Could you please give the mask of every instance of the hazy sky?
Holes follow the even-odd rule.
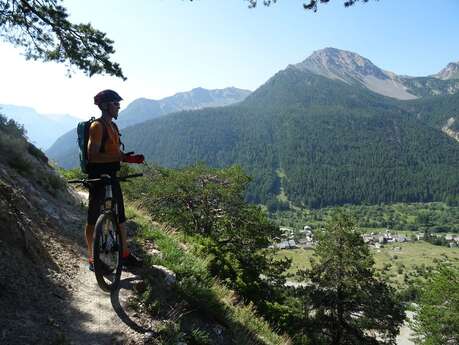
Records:
[[[0,104],[12,104],[30,106],[43,113],[65,113],[84,118],[98,113],[91,99],[100,89],[111,88],[117,90],[125,100],[122,107],[138,97],[158,99],[197,87],[220,88],[231,86],[254,90],[278,71],[290,64],[302,61],[314,51],[327,47],[334,47],[359,53],[381,68],[400,74],[418,76],[436,73],[452,61],[459,61],[459,0],[420,1],[416,0],[383,0],[357,4],[345,10],[342,0],[333,0],[328,4],[321,5],[317,13],[302,10],[302,0],[282,0],[268,8],[260,5],[255,9],[249,9],[245,0],[152,0],[67,0],[62,3],[68,8],[72,20],[76,22],[90,22],[114,40],[116,52],[114,60],[120,63],[128,80],[124,82],[116,78],[99,76],[90,78],[77,71],[69,80],[64,66],[51,63],[25,61],[17,49],[6,43],[0,43]]]

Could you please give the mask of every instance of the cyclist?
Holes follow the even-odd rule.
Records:
[[[100,118],[96,119],[90,126],[88,144],[87,148],[88,152],[88,178],[97,178],[104,173],[114,177],[120,169],[120,162],[137,163],[143,163],[144,159],[143,155],[128,155],[123,153],[120,147],[121,143],[120,138],[120,134],[116,125],[112,120],[117,119],[120,106],[121,97],[114,90],[103,90],[94,97],[94,103],[98,106],[102,113]],[[85,233],[88,250],[89,269],[94,271],[94,260],[92,256],[93,248],[93,238],[95,226],[105,194],[105,186],[101,183],[94,183],[90,185],[89,194],[89,198],[87,222],[85,229]],[[125,214],[123,197],[119,182],[115,180],[112,184],[113,196],[117,201],[120,232],[123,245],[122,262],[124,266],[140,266],[143,262],[130,252],[127,243],[127,235],[125,225]]]

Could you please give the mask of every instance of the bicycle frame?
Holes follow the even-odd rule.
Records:
[[[118,216],[119,210],[118,200],[113,195],[113,181],[125,181],[129,178],[144,176],[141,174],[136,174],[120,177],[104,174],[97,178],[93,179],[73,180],[67,181],[70,183],[81,183],[87,187],[91,183],[104,183],[105,194],[100,207],[100,213],[95,226],[94,235],[93,255],[94,259],[94,270],[98,283],[102,290],[106,291],[110,291],[118,285],[120,279],[122,267],[120,261],[126,239],[122,237]],[[107,269],[103,267],[109,267],[110,277],[107,281]],[[100,261],[100,256],[106,256],[107,261]],[[117,252],[115,261],[113,261],[111,255]],[[108,262],[114,262],[115,266],[111,266]]]
[[[114,201],[113,197],[112,184],[112,180],[111,176],[107,174],[103,174],[102,176],[101,174],[101,179],[105,184],[105,195],[104,200],[101,206],[100,213],[100,214],[110,212],[112,212],[115,217],[114,217],[116,222],[117,228],[119,228],[118,215],[118,205],[116,199]]]

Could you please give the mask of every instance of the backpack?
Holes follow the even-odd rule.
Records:
[[[89,139],[89,130],[91,125],[94,121],[98,121],[100,120],[93,117],[91,117],[90,120],[78,123],[77,128],[77,140],[79,148],[79,152],[80,166],[82,173],[88,174],[88,163],[87,147]],[[103,152],[104,146],[108,136],[107,130],[104,121],[99,121],[103,124],[103,132],[101,144],[101,152]],[[119,130],[115,123],[113,123],[116,130],[121,137]],[[120,142],[123,147],[125,146]]]

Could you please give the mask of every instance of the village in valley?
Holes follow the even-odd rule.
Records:
[[[438,241],[436,244],[446,246],[451,248],[455,248],[459,247],[459,234],[429,234],[430,238],[426,239],[426,234],[423,232],[414,232],[408,235],[404,231],[402,235],[398,232],[393,230],[385,229],[384,231],[376,232],[362,233],[363,241],[373,248],[377,249],[382,248],[385,244],[394,243],[407,243],[422,240],[428,240],[429,242]],[[314,235],[314,230],[310,225],[306,225],[301,229],[295,229],[288,227],[279,227],[282,232],[282,238],[272,247],[279,249],[295,249],[299,248],[306,249],[312,249],[315,247],[317,240]],[[401,250],[401,247],[396,247],[400,250]]]

